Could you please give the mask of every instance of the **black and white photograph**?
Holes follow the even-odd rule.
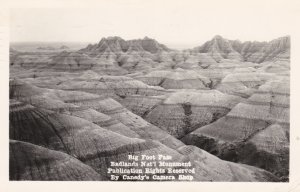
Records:
[[[9,10],[8,69],[8,113],[5,117],[8,122],[7,133],[8,170],[7,175],[10,182],[28,181],[84,181],[118,182],[202,183],[206,182],[286,183],[291,181],[291,140],[299,140],[299,136],[291,134],[290,104],[291,86],[291,49],[294,45],[290,22],[286,22],[284,14],[294,11],[289,1],[265,1],[240,1],[230,0],[228,4],[203,1],[115,1],[99,1],[97,6],[73,6],[14,7]]]

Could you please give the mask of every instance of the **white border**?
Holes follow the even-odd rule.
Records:
[[[223,191],[237,192],[270,191],[274,192],[295,191],[300,191],[300,168],[299,164],[300,160],[299,149],[300,139],[299,114],[299,102],[300,94],[299,90],[300,76],[300,29],[298,25],[300,18],[300,1],[294,0],[251,0],[251,2],[255,2],[258,6],[264,2],[264,4],[269,3],[269,6],[265,9],[274,9],[283,11],[279,13],[284,16],[289,24],[290,28],[288,28],[286,33],[291,36],[291,118],[291,135],[290,140],[291,144],[290,151],[290,183],[255,183],[251,182],[247,183],[199,182],[128,182],[124,183],[118,182],[43,182],[25,182],[19,181],[15,182],[9,181],[8,176],[8,157],[9,152],[8,141],[8,91],[9,69],[8,59],[9,51],[9,8],[41,8],[39,7],[50,8],[59,7],[68,8],[105,6],[108,0],[75,0],[71,1],[65,0],[22,0],[6,1],[2,0],[0,4],[1,8],[0,17],[0,131],[0,191],[12,192],[15,191],[47,191],[51,192],[56,191],[85,191],[92,190],[109,192],[110,191],[179,191],[198,191]],[[216,1],[216,6],[235,6],[237,0]],[[200,5],[204,5],[206,1],[202,0],[180,0],[175,3],[187,3],[192,2]],[[142,0],[113,0],[118,3],[130,2],[131,3],[142,3]],[[176,2],[174,0],[161,0],[165,5]],[[289,10],[281,9],[282,5],[288,6]],[[154,0],[153,3],[158,3],[158,0]],[[237,23],[243,21],[239,21],[237,15]]]

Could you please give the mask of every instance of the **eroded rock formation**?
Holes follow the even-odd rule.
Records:
[[[164,154],[172,156],[178,162],[192,162],[196,172],[193,176],[195,181],[287,181],[289,166],[289,111],[290,41],[289,37],[282,37],[269,42],[244,42],[228,40],[218,36],[194,49],[179,51],[171,49],[153,39],[147,38],[127,41],[117,37],[102,38],[100,42],[77,51],[48,52],[22,52],[11,48],[10,55],[10,180],[109,180],[110,176],[107,170],[111,161],[126,161],[128,154],[141,155],[151,155]]]

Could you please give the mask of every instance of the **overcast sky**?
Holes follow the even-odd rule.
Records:
[[[268,41],[281,36],[289,35],[289,28],[291,25],[289,19],[295,8],[288,4],[288,1],[263,0],[257,1],[238,1],[234,0],[220,1],[195,1],[191,0],[179,1],[149,1],[124,0],[122,1],[102,1],[95,6],[80,8],[73,7],[66,9],[66,8],[11,9],[11,15],[10,40],[13,42],[24,41],[43,41],[66,42],[70,41],[77,42],[98,42],[102,37],[115,36],[120,36],[126,40],[130,39],[148,37],[154,38],[160,42],[172,47],[182,46],[187,47],[199,45],[210,39],[217,34],[229,39]]]

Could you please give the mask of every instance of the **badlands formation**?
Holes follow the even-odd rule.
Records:
[[[171,49],[153,39],[146,37],[142,39],[124,40],[119,37],[102,38],[99,42],[75,51],[63,45],[58,49],[50,50],[46,47],[38,47],[33,51],[26,51],[11,47],[10,52],[10,88],[9,92],[10,104],[10,135],[10,180],[110,180],[109,170],[111,162],[128,161],[128,155],[170,155],[174,161],[183,163],[191,162],[196,171],[192,175],[194,181],[289,181],[289,151],[290,37],[282,37],[269,42],[243,42],[224,39],[217,35],[213,39],[196,48],[180,51]]]

